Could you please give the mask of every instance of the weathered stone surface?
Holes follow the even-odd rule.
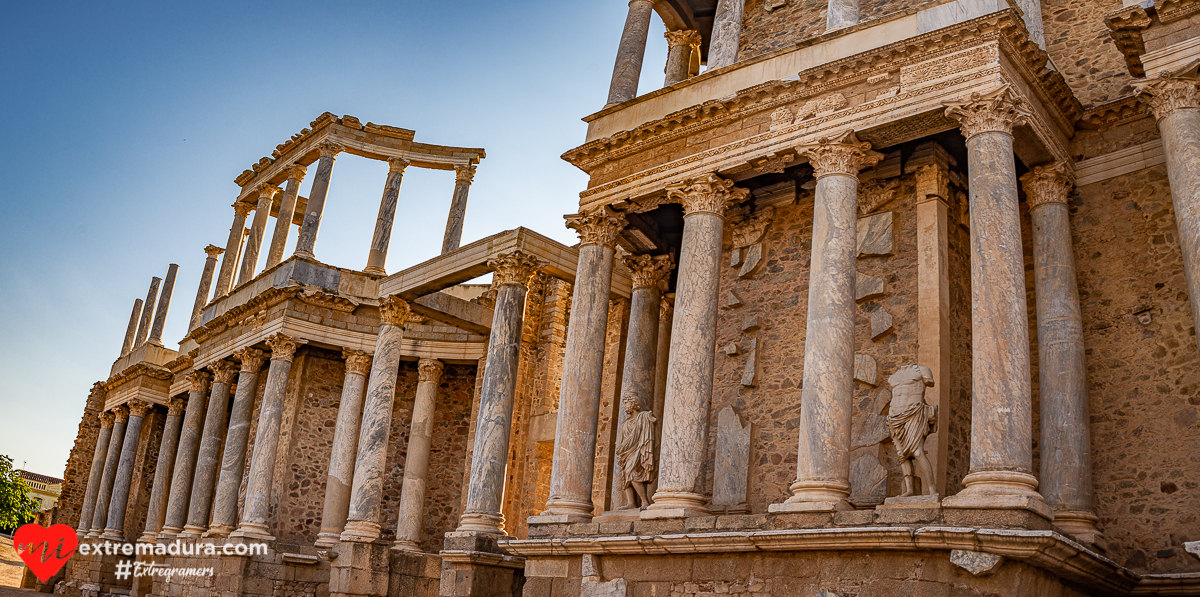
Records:
[[[857,302],[861,302],[870,299],[882,296],[886,291],[886,284],[884,278],[864,274],[858,272],[855,282],[855,298]]]
[[[868,454],[858,458],[851,463],[850,472],[851,494],[850,501],[858,507],[881,504],[887,493],[887,479],[888,473],[875,456]]]
[[[722,350],[728,356],[735,356],[739,354],[740,350],[739,346],[735,343],[729,343],[724,346]]]
[[[870,315],[870,333],[872,340],[876,340],[893,329],[893,319],[890,313],[884,308],[880,308]]]
[[[727,509],[741,507],[747,509],[747,488],[752,427],[750,423],[742,424],[740,417],[731,406],[726,406],[717,414],[717,431],[714,475],[713,506]]]
[[[747,387],[752,387],[756,385],[756,380],[758,372],[758,357],[759,339],[756,338],[749,340],[747,348],[743,371],[741,378],[741,385]]]
[[[985,576],[996,572],[1002,565],[1005,557],[994,554],[965,550],[951,550],[950,562],[976,576]]]
[[[868,411],[863,411],[854,417],[852,429],[852,449],[873,446],[891,439],[885,416]]]
[[[629,3],[629,10],[618,50],[607,101],[608,105],[619,104],[634,98],[637,94],[639,80],[641,73],[649,27],[651,19],[653,3],[648,0],[637,0]]]
[[[883,256],[892,255],[895,250],[895,243],[893,231],[893,212],[887,211],[866,216],[858,219],[857,226],[857,253],[859,257],[868,256]]]
[[[745,248],[745,257],[738,273],[739,278],[749,278],[755,273],[762,262],[765,250],[762,243],[755,243]]]
[[[743,303],[737,294],[732,290],[726,291],[726,306],[730,308],[739,308],[743,306]]]
[[[873,387],[877,385],[878,373],[878,364],[876,360],[869,355],[859,354],[854,355],[854,366],[853,375],[855,380],[865,383]]]
[[[761,326],[760,320],[757,315],[749,315],[744,318],[742,324],[742,333],[751,333],[759,330]]]

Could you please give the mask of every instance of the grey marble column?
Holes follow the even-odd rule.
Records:
[[[197,451],[206,409],[208,392],[211,378],[208,373],[201,371],[194,371],[187,378],[191,386],[184,415],[173,468],[168,499],[161,531],[157,534],[159,540],[172,540],[182,531],[186,521]]]
[[[168,404],[168,414],[165,421],[157,458],[154,479],[143,534],[138,538],[138,543],[154,543],[163,524],[173,469],[186,401],[182,398],[177,397],[170,400]]]
[[[341,394],[329,463],[320,532],[314,544],[318,549],[326,549],[338,543],[347,518],[351,493],[366,384],[371,367],[371,356],[364,351],[343,351],[346,370]]]
[[[406,454],[401,500],[398,512],[396,536],[392,549],[398,551],[420,552],[419,543],[425,519],[423,507],[427,482],[437,390],[443,371],[443,364],[435,359],[421,359],[418,365],[419,382],[416,390],[409,441]]]
[[[553,516],[563,515],[584,520],[591,518],[593,509],[591,496],[595,464],[595,449],[603,368],[614,252],[617,237],[626,224],[625,218],[606,207],[590,213],[568,217],[567,226],[578,231],[581,239],[562,370],[570,373],[562,377],[547,511],[542,515]]]
[[[685,80],[689,77],[690,64],[692,52],[698,49],[702,42],[699,32],[692,30],[678,30],[676,31],[667,31],[665,35],[668,45],[668,54],[665,72],[665,79],[664,86],[669,86]]]
[[[654,4],[653,0],[630,0],[629,10],[617,54],[607,102],[609,106],[623,103],[636,97]]]
[[[500,511],[505,481],[513,406],[517,377],[525,300],[530,279],[542,267],[537,259],[519,251],[513,251],[488,261],[488,267],[493,270],[493,283],[498,287],[482,385],[471,463],[467,501],[457,531],[503,535],[504,518]]]
[[[274,185],[264,184],[258,190],[258,199],[255,211],[255,215],[246,241],[237,284],[239,286],[253,280],[257,272],[257,265],[262,244],[265,236],[266,228],[274,198],[280,189]]]
[[[122,357],[129,353],[135,346],[136,336],[138,324],[143,308],[143,300],[136,298],[127,328],[122,347],[121,352]]]
[[[104,532],[100,535],[101,539],[109,541],[124,541],[124,521],[142,427],[145,417],[152,407],[149,403],[138,400],[133,400],[127,404],[129,414],[117,470],[113,481],[112,494]]]
[[[218,458],[226,431],[226,420],[232,383],[239,367],[227,361],[217,361],[209,366],[214,376],[198,450],[190,495],[187,522],[180,536],[194,538],[199,537],[207,530],[215,483],[219,469]]]
[[[719,0],[716,10],[712,31],[707,62],[709,70],[731,65],[737,63],[742,29],[745,0]]]
[[[445,254],[459,248],[461,240],[462,230],[464,223],[469,191],[476,171],[476,165],[468,165],[466,166],[456,166],[456,183],[447,222],[441,254]]]
[[[82,536],[90,529],[104,471],[109,442],[112,434],[114,421],[114,413],[106,411],[99,414],[101,424],[91,465],[77,529],[77,534]]]
[[[377,220],[370,247],[367,265],[363,271],[368,273],[385,274],[385,265],[398,202],[398,196],[405,170],[410,162],[401,158],[392,158],[387,161],[390,165],[381,200]]]
[[[364,403],[357,445],[357,455],[345,527],[340,537],[341,541],[369,542],[379,538],[384,465],[386,461],[387,449],[404,326],[409,313],[409,304],[394,295],[381,300],[380,311],[381,322]]]
[[[287,175],[287,180],[280,206],[277,212],[275,227],[273,231],[267,259],[264,269],[270,269],[282,262],[293,220],[299,191],[307,168],[298,164],[293,164],[286,169]]]
[[[259,372],[265,360],[264,351],[247,347],[233,353],[233,357],[239,360],[241,364],[225,442],[213,506],[212,521],[204,537],[225,537],[235,530],[237,522],[237,501],[245,469],[246,453],[254,404],[257,394]]]
[[[169,264],[168,272],[158,299],[157,309],[148,341],[158,346],[162,346],[162,336],[165,325],[165,321],[169,312],[174,287],[179,267],[177,264]]]
[[[859,0],[828,0],[827,7],[827,26],[826,31],[830,31],[844,28],[852,26],[858,23],[860,15]]]
[[[199,326],[202,321],[202,310],[208,302],[218,257],[225,250],[210,244],[204,248],[206,258],[196,296],[188,328],[189,332]]]
[[[1029,116],[1023,99],[1006,87],[986,94],[973,93],[968,101],[947,104],[946,116],[958,121],[967,140],[970,200],[972,319],[972,400],[970,473],[963,479],[965,490],[942,501],[945,508],[1023,508],[1051,518],[1051,513],[1036,490],[1039,482],[1032,472],[1032,391],[1026,290],[1012,131],[1014,126],[1026,123]]]
[[[644,516],[686,516],[706,513],[706,499],[703,494],[704,464],[707,459],[707,435],[715,359],[720,267],[725,208],[745,200],[750,191],[733,187],[733,182],[710,174],[667,188],[668,199],[682,203],[684,210],[684,231],[678,271],[674,318],[665,395],[657,489]]]
[[[248,478],[244,508],[238,528],[229,536],[266,541],[274,540],[267,525],[269,516],[270,496],[288,378],[295,352],[305,342],[277,332],[265,341],[271,349],[270,363],[260,411]]]
[[[98,539],[106,528],[107,518],[115,478],[117,470],[128,417],[128,408],[122,405],[113,409],[114,422],[108,443],[104,466],[96,499],[89,531],[85,537],[91,539]]]
[[[239,258],[242,241],[245,231],[245,219],[253,208],[251,204],[239,201],[233,204],[235,215],[228,237],[213,297],[214,300],[223,297],[230,292],[234,278],[236,264]]]
[[[137,336],[133,348],[135,349],[139,347],[147,341],[152,325],[154,312],[161,279],[153,276],[144,304],[138,328]]]
[[[320,156],[314,180],[306,206],[305,213],[295,249],[294,255],[311,259],[315,259],[314,249],[326,200],[334,164],[337,154],[343,151],[345,147],[330,141],[325,141],[318,145]]]

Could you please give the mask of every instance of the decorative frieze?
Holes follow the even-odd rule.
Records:
[[[624,216],[615,212],[606,205],[589,213],[566,216],[566,226],[577,231],[581,240],[580,245],[594,244],[610,248],[615,246],[616,239],[627,223]]]
[[[1073,184],[1073,175],[1068,165],[1064,162],[1056,162],[1048,165],[1037,166],[1020,178],[1031,210],[1044,205],[1054,203],[1067,204],[1069,200],[1069,194]]]
[[[1015,93],[1011,86],[1006,85],[990,92],[985,93],[973,92],[967,101],[946,103],[945,116],[959,123],[962,133],[968,139],[979,134],[989,132],[998,132],[1011,135],[1014,127],[1030,123],[1032,116],[1026,101]]]
[[[669,200],[683,205],[685,216],[700,213],[708,213],[723,216],[726,208],[744,201],[751,191],[734,187],[734,182],[711,173],[706,175],[667,187],[667,196]]]

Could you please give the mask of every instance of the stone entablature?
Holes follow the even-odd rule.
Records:
[[[171,372],[159,366],[140,362],[111,377],[104,384],[105,396],[104,409],[109,410],[134,400],[139,400],[155,404],[166,404],[169,398],[169,387],[173,376]]]
[[[1165,72],[1179,69],[1200,58],[1200,37],[1195,32],[1200,19],[1200,0],[1156,0],[1148,5],[1141,3],[1128,6],[1111,13],[1105,18],[1105,22],[1119,51],[1124,55],[1129,72],[1136,77],[1154,78]]]

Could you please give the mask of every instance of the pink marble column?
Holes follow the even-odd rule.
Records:
[[[317,148],[320,153],[317,169],[306,207],[302,226],[298,238],[294,254],[309,259],[315,259],[315,244],[321,222],[335,160],[337,155],[345,150],[343,146],[331,141],[326,141],[319,144]]]
[[[435,414],[437,390],[444,368],[442,362],[435,359],[421,359],[418,364],[419,381],[416,390],[408,447],[406,453],[401,500],[398,510],[396,539],[391,548],[396,551],[419,552],[421,531],[426,519],[423,508],[425,496]]]
[[[230,292],[234,279],[235,267],[240,255],[240,251],[245,230],[245,221],[247,216],[254,207],[251,203],[237,201],[233,206],[235,213],[224,252],[213,298],[214,300],[223,297]]]
[[[362,411],[368,374],[370,373],[372,357],[364,351],[343,351],[345,371],[327,474],[327,478],[320,532],[314,544],[317,548],[328,549],[339,542],[341,533],[345,530],[353,479]]]
[[[77,527],[77,533],[81,536],[85,534],[90,530],[103,476],[110,439],[112,435],[114,422],[114,413],[106,411],[99,414],[101,424],[89,473],[88,481]]]
[[[168,404],[168,413],[160,443],[150,500],[143,533],[138,540],[139,543],[154,543],[163,525],[170,485],[186,400],[178,397],[171,399]]]
[[[206,255],[205,264],[203,268],[200,282],[198,286],[190,321],[188,331],[197,328],[202,322],[202,310],[208,302],[218,257],[225,250],[210,244],[204,248]]]
[[[410,162],[401,158],[392,158],[388,160],[390,166],[381,201],[369,253],[367,266],[362,270],[369,273],[385,274],[385,265],[398,202],[398,196],[405,170]]]
[[[237,508],[238,496],[245,471],[246,454],[254,405],[256,399],[260,370],[266,358],[264,351],[250,347],[245,347],[231,355],[240,362],[236,391],[225,437],[225,442],[215,494],[211,523],[203,537],[226,537],[235,529],[237,522]]]
[[[299,164],[293,164],[286,169],[287,179],[283,197],[277,211],[276,222],[272,237],[265,268],[269,270],[282,262],[292,224],[300,188],[307,169]]]
[[[653,0],[630,0],[629,11],[618,50],[607,102],[609,106],[623,103],[636,97],[654,4]]]

